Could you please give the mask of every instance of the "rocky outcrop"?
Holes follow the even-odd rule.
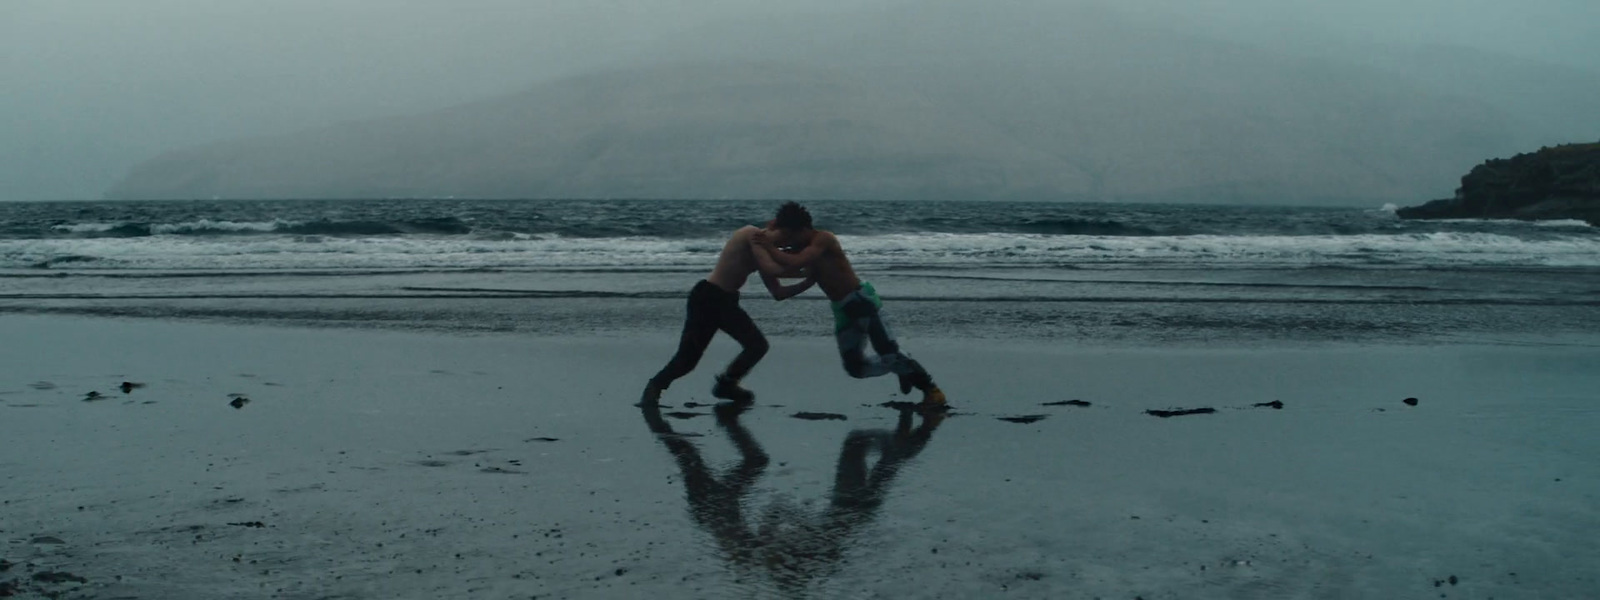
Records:
[[[1397,213],[1402,218],[1422,219],[1443,218],[1504,218],[1534,220],[1559,219],[1580,219],[1600,227],[1600,142],[1547,147],[1532,153],[1521,154],[1508,159],[1492,159],[1474,168],[1463,178],[1454,198],[1438,200],[1419,206],[1400,209]]]

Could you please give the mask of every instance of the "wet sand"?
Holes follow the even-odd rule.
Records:
[[[758,406],[739,414],[712,405],[710,377],[735,351],[720,337],[698,370],[668,391],[658,411],[633,406],[643,382],[669,357],[675,340],[660,334],[553,337],[459,336],[7,315],[0,328],[0,577],[18,597],[111,598],[831,598],[1578,598],[1600,588],[1600,369],[1598,340],[1571,339],[1545,346],[1320,346],[1201,349],[1100,349],[1056,343],[904,339],[950,395],[953,414],[933,421],[883,404],[901,400],[891,379],[848,379],[826,338],[773,338],[773,350],[746,383],[759,394]]]

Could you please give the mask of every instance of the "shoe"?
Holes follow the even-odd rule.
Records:
[[[898,374],[900,391],[902,395],[909,395],[912,389],[926,389],[933,386],[931,377],[915,359],[905,359],[910,368],[910,373]]]
[[[923,398],[919,406],[922,409],[943,409],[947,407],[946,395],[938,387],[930,387],[923,390]]]
[[[653,382],[646,385],[646,387],[637,406],[652,406],[658,404],[660,398],[664,390]]]
[[[754,393],[740,386],[738,382],[720,374],[715,380],[716,382],[711,391],[713,397],[740,403],[752,403],[755,398]]]

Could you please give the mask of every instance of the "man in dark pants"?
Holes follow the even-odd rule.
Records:
[[[760,271],[764,283],[775,300],[781,301],[809,289],[816,281],[809,277],[795,285],[783,286],[778,278],[782,276],[799,276],[799,272],[767,263],[770,268],[762,268],[754,257],[753,240],[762,229],[754,226],[746,226],[734,232],[724,246],[713,272],[691,290],[687,305],[687,316],[677,352],[663,369],[649,381],[640,403],[655,403],[671,383],[694,369],[717,331],[724,331],[741,344],[743,350],[717,378],[711,393],[714,397],[744,403],[753,402],[754,394],[739,385],[742,379],[768,351],[768,343],[750,317],[739,305],[739,291],[751,273]],[[785,212],[781,211],[769,227],[787,225]]]

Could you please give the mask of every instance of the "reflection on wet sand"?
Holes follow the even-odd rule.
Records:
[[[875,518],[899,469],[922,451],[943,419],[943,414],[924,414],[921,425],[913,428],[915,411],[901,410],[896,429],[855,430],[847,434],[840,451],[835,481],[827,508],[817,512],[784,503],[773,503],[764,509],[754,530],[744,514],[746,497],[769,464],[769,456],[738,419],[744,409],[726,404],[717,406],[717,419],[740,455],[737,463],[718,473],[706,464],[695,444],[674,431],[663,418],[658,405],[648,404],[640,406],[647,424],[672,455],[682,471],[691,518],[713,536],[724,558],[735,568],[765,572],[781,589],[798,591],[813,581],[836,572],[854,533]],[[868,465],[872,451],[880,453],[876,464]]]

